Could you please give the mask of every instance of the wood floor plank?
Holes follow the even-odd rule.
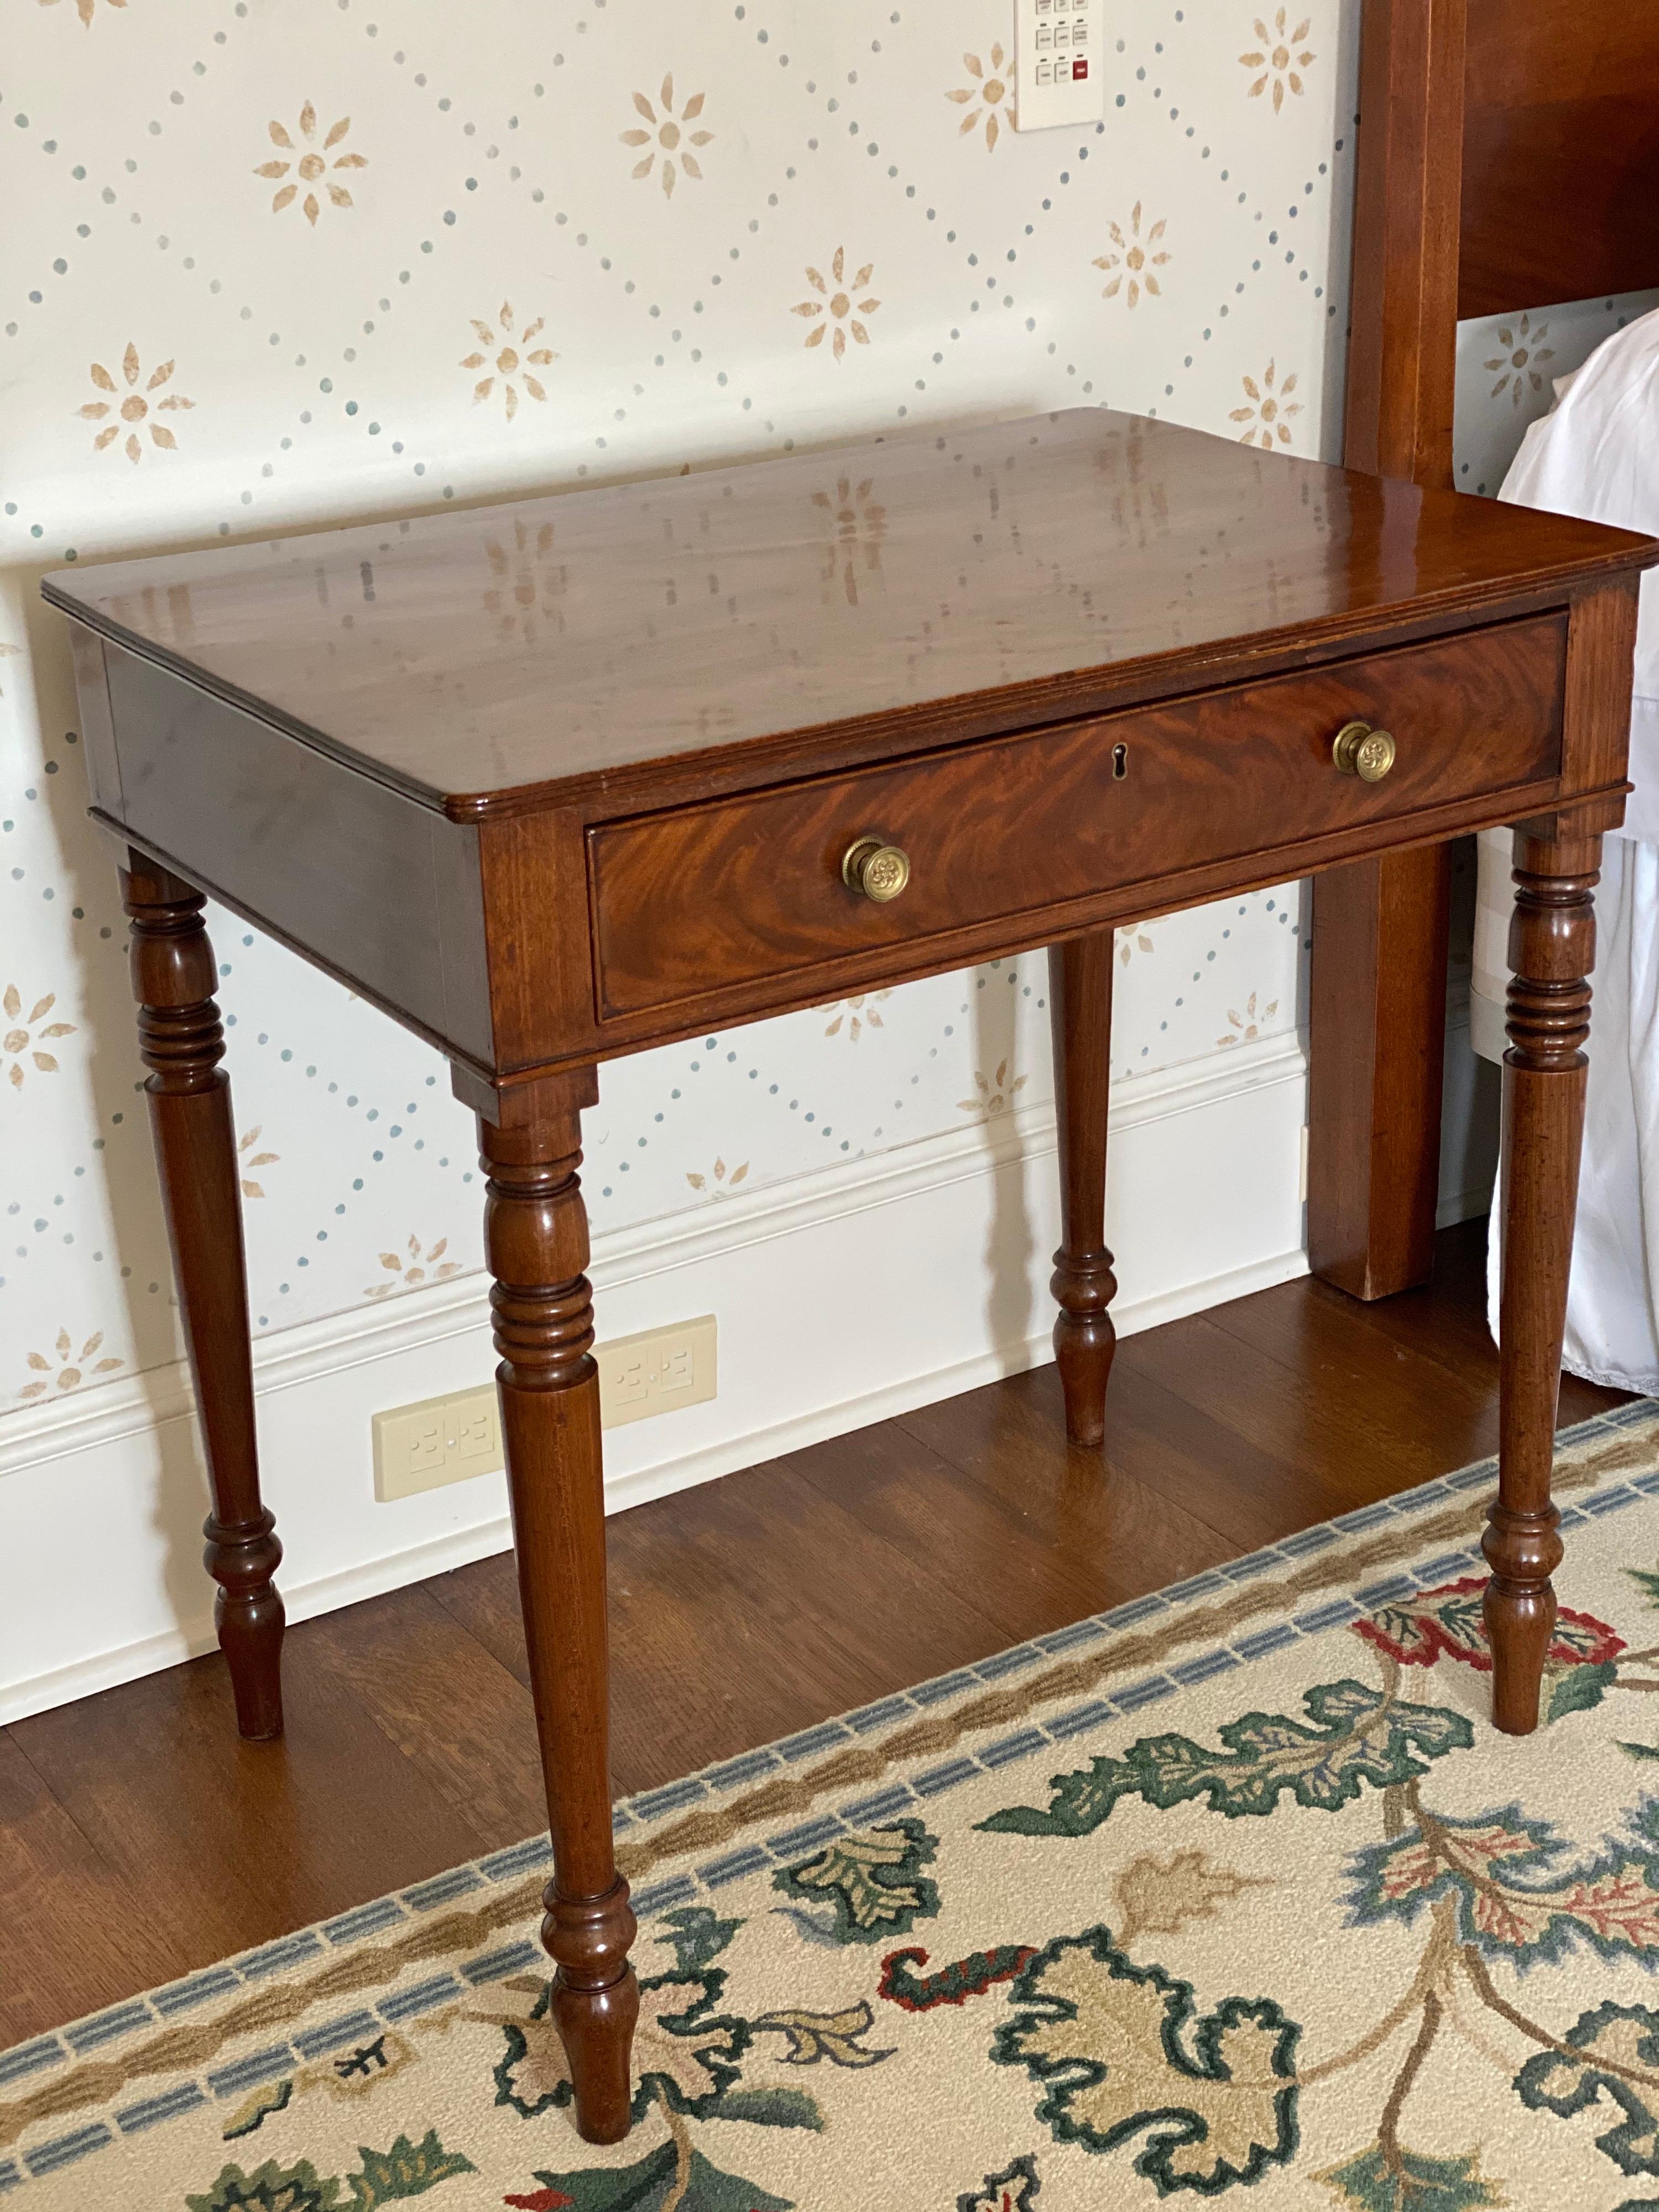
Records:
[[[1449,1228],[1437,1237],[1433,1273],[1428,1284],[1391,1297],[1369,1302],[1356,1301],[1327,1285],[1309,1284],[1310,1291],[1352,1316],[1356,1322],[1441,1361],[1449,1370],[1485,1380],[1497,1374],[1497,1353],[1486,1320],[1486,1221],[1480,1218]]]
[[[1259,1449],[1297,1468],[1328,1493],[1342,1497],[1340,1512],[1425,1481],[1491,1449],[1492,1415],[1458,1391],[1431,1390],[1425,1402],[1396,1380],[1397,1359],[1382,1355],[1356,1369],[1347,1391],[1318,1372],[1313,1341],[1281,1359],[1206,1314],[1136,1338],[1125,1348],[1136,1367],[1199,1409],[1218,1413]],[[1291,1331],[1302,1328],[1309,1301],[1298,1301]]]
[[[1363,1307],[1357,1317],[1341,1309],[1342,1294],[1320,1285],[1318,1292],[1294,1308],[1251,1310],[1247,1301],[1213,1311],[1215,1325],[1283,1362],[1305,1368],[1316,1387],[1365,1400],[1373,1417],[1385,1419],[1392,1433],[1407,1426],[1431,1459],[1437,1459],[1447,1433],[1443,1419],[1455,1404],[1463,1409],[1462,1454],[1467,1462],[1496,1451],[1498,1441],[1496,1347],[1487,1343],[1485,1358],[1456,1359],[1427,1326],[1418,1337],[1378,1317],[1378,1305]],[[1563,1375],[1556,1424],[1563,1428],[1625,1401],[1626,1395]],[[1378,1338],[1388,1346],[1392,1360],[1378,1369],[1373,1344]]]
[[[246,1744],[236,1736],[227,1677],[217,1656],[189,1663],[13,1724],[16,1744],[112,1875],[112,1898],[140,1895],[144,1919],[191,1969],[467,1859],[478,1850],[474,1829],[394,1747],[354,1696],[342,1692],[337,1651],[368,1607],[355,1607],[291,1630],[283,1658],[288,1733],[279,1743]],[[111,1963],[108,2002],[143,1984]]]
[[[1104,1457],[1065,1444],[1058,1372],[1047,1366],[905,1417],[902,1423],[945,1456],[1006,1497],[1020,1498],[1040,1470],[1052,1466],[1064,1516],[1058,1523],[1060,1541],[1074,1542],[1091,1516],[1109,1510],[1100,1473],[1103,1465],[1158,1496],[1170,1512],[1222,1534],[1234,1555],[1254,1549],[1273,1537],[1345,1510],[1352,1499],[1346,1485],[1261,1450],[1223,1418],[1174,1394],[1138,1368],[1121,1346],[1109,1393]],[[1118,1563],[1118,1570],[1140,1586],[1128,1595],[1158,1587],[1165,1577],[1144,1577],[1132,1554]]]
[[[1634,1394],[1596,1385],[1564,1372],[1558,1408],[1557,1429],[1570,1426],[1630,1401]]]
[[[658,1654],[649,1678],[636,1676],[649,1741],[641,1741],[638,1714],[625,1717],[612,1701],[633,1758],[647,1759],[662,1780],[759,1741],[745,1717],[764,1675],[774,1678],[764,1694],[769,1705],[788,1705],[799,1729],[1000,1648],[1007,1639],[995,1620],[939,1589],[928,1573],[811,1485],[787,1456],[664,1502],[681,1510],[669,1517],[646,1508],[617,1517],[615,1637],[621,1646]],[[684,1661],[697,1669],[687,1690],[676,1679]],[[664,1637],[663,1597],[673,1601],[672,1633]],[[701,1708],[697,1683],[719,1704]],[[743,1601],[727,1622],[726,1600]]]
[[[433,1577],[420,1586],[451,1614],[529,1693],[530,1681],[527,1653],[519,1604],[514,1554],[509,1550]]]
[[[1477,1372],[1449,1369],[1425,1351],[1391,1336],[1378,1339],[1363,1308],[1357,1316],[1339,1310],[1336,1295],[1315,1297],[1261,1312],[1244,1301],[1215,1310],[1208,1317],[1214,1328],[1256,1354],[1296,1373],[1298,1390],[1323,1407],[1345,1427],[1363,1424],[1387,1453],[1404,1452],[1427,1471],[1425,1480],[1443,1470],[1442,1454],[1449,1437],[1464,1461],[1472,1461],[1497,1449],[1497,1404]]]
[[[824,1716],[795,1668],[814,1670],[815,1626],[809,1617],[799,1625],[799,1649],[782,1668],[759,1663],[774,1636],[769,1622],[746,1601],[738,1575],[710,1575],[704,1563],[692,1559],[677,1575],[672,1560],[654,1558],[654,1541],[635,1549],[621,1515],[609,1523],[612,1786],[618,1796],[631,1795],[759,1742],[795,1732]],[[528,1687],[528,1669],[513,1557],[502,1554],[454,1571],[428,1585],[434,1595],[477,1641]]]
[[[1358,1303],[1325,1285],[1309,1283],[1310,1299],[1345,1316],[1351,1330],[1373,1333],[1434,1363],[1437,1369],[1495,1398],[1498,1372],[1498,1350],[1486,1323],[1486,1285],[1487,1224],[1484,1219],[1460,1224],[1442,1233],[1437,1243],[1434,1278],[1421,1289],[1370,1303]],[[1567,1426],[1626,1401],[1629,1394],[1604,1389],[1565,1372],[1562,1376],[1558,1425]],[[1224,1325],[1231,1306],[1212,1310],[1212,1317]]]
[[[178,1977],[189,1962],[147,1915],[141,1888],[130,1886],[97,1852],[7,1731],[0,1731],[0,1923],[5,1968],[0,1973],[0,2049],[28,2039],[46,2027],[96,2009],[119,1996]]]
[[[931,1449],[903,1422],[895,1422],[802,1452],[794,1462],[806,1480],[903,1554],[936,1585],[993,1620],[1003,1646],[1060,1626],[1237,1554],[1227,1537],[1183,1511],[1097,1454],[1066,1446],[1062,1428],[1046,1427],[1042,1451],[1025,1450],[1014,1480],[982,1481]],[[1006,1455],[997,1462],[998,1472],[1012,1474]]]
[[[341,1632],[327,1639],[328,1659],[338,1679],[410,1765],[428,1780],[472,1832],[469,1856],[503,1847],[546,1827],[546,1817],[533,1705],[528,1689],[422,1584],[338,1615]]]
[[[653,1786],[994,1650],[1012,1640],[996,1618],[942,1591],[930,1574],[813,1486],[787,1456],[612,1517],[608,1525],[612,1678],[612,1771],[619,1795]],[[436,1580],[434,1594],[506,1665],[527,1680],[510,1562],[490,1560]]]

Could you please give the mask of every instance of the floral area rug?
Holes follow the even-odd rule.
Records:
[[[1366,2212],[1659,2208],[1659,1408],[1644,1402],[1565,1434],[1557,1468],[1569,1547],[1539,1734],[1517,1741],[1492,1729],[1477,1536],[1493,1468],[1483,1464],[617,1808],[619,1856],[635,1887],[641,1997],[632,2133],[603,2151],[577,2137],[535,1929],[548,1849],[538,1838],[0,2055],[0,2197],[27,2212],[349,2212],[431,2196],[436,2212],[513,2206],[521,2212],[1109,2212],[1190,2197]]]

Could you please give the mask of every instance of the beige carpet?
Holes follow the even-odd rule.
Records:
[[[546,1845],[538,1838],[0,2056],[0,2199],[23,2212],[349,2212],[431,2195],[436,2212],[507,2205],[528,2212],[1070,2212],[1234,2195],[1246,2209],[1360,2207],[1370,2212],[1659,2206],[1659,1409],[1644,1403],[1568,1434],[1558,1468],[1568,1550],[1540,1733],[1513,1741],[1491,1729],[1476,1540],[1492,1469],[1476,1468],[617,1808],[619,1845],[641,1917],[635,2125],[623,2145],[599,2152],[577,2138],[534,1930]]]

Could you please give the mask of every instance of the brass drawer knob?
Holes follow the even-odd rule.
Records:
[[[875,902],[885,902],[897,897],[905,890],[910,877],[910,864],[905,851],[872,836],[858,839],[848,850],[842,861],[842,876],[848,887]]]
[[[1333,756],[1336,768],[1342,773],[1353,775],[1368,782],[1377,782],[1386,777],[1396,762],[1396,743],[1389,732],[1374,729],[1364,720],[1352,720],[1343,726],[1333,742]]]

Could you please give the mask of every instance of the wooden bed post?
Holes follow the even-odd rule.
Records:
[[[1344,462],[1346,466],[1454,489],[1452,453],[1465,74],[1466,0],[1364,0]]]
[[[1445,844],[1323,872],[1314,882],[1308,1246],[1314,1273],[1363,1299],[1386,1296],[1425,1280],[1431,1269],[1437,1195],[1450,850]],[[1364,0],[1345,456],[1347,466],[1450,489],[1467,0]]]

